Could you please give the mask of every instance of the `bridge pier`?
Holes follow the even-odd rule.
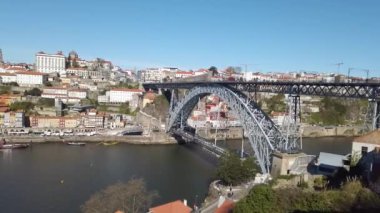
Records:
[[[286,115],[282,124],[282,132],[286,142],[285,150],[295,151],[300,149],[301,148],[300,139],[301,139],[300,128],[301,117],[300,96],[298,95],[290,95],[289,94],[287,106],[288,105],[287,111],[287,115]]]
[[[372,130],[374,130],[380,128],[380,100],[374,100],[370,103],[373,105],[373,109],[372,126]]]
[[[290,174],[291,169],[295,162],[296,162],[297,158],[305,156],[305,154],[304,153],[290,154],[286,153],[274,152],[272,155],[272,164],[270,173],[272,177],[276,178],[277,177],[281,175],[286,175]]]
[[[369,131],[373,131],[379,128],[380,128],[380,99],[369,99],[367,114],[366,119],[366,124],[367,128]]]

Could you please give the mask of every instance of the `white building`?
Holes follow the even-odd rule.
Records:
[[[99,95],[98,98],[98,102],[101,103],[109,103],[110,101],[110,93],[108,90],[105,95]]]
[[[4,114],[4,126],[7,127],[11,127],[20,128],[25,127],[25,113],[23,112],[7,112],[5,113]]]
[[[365,135],[355,138],[352,144],[351,163],[354,165],[363,157],[369,153],[374,151],[377,152],[380,150],[380,131],[379,129]]]
[[[73,89],[61,87],[46,87],[48,88],[44,88],[41,97],[46,98],[55,99],[59,99],[64,103],[79,103],[81,99],[85,99],[87,96],[87,90],[82,89],[78,89],[72,88]]]
[[[130,102],[132,101],[135,94],[140,95],[142,95],[143,91],[139,89],[134,89],[118,88],[114,88],[109,91],[109,102],[114,103],[121,103]]]
[[[139,77],[140,81],[145,82],[160,82],[165,78],[171,76],[172,73],[173,77],[178,70],[179,72],[179,69],[177,68],[165,67],[161,68],[148,68],[144,70],[140,70],[138,76],[139,74]]]
[[[6,83],[17,82],[17,79],[15,74],[11,73],[0,73],[0,77],[2,78],[2,83]]]
[[[16,75],[17,83],[20,85],[24,86],[28,86],[43,85],[47,80],[47,75],[43,73],[37,72],[17,72]]]
[[[43,73],[60,73],[61,75],[65,75],[65,57],[62,52],[58,52],[57,54],[47,54],[43,52],[40,52],[36,54],[36,70]]]
[[[82,68],[78,67],[80,68],[69,68],[66,70],[67,74],[73,75],[75,76],[79,76],[83,78],[88,78],[89,74],[89,72],[86,68]]]
[[[178,71],[175,73],[175,77],[178,78],[185,78],[194,76],[194,73],[190,71]]]
[[[68,97],[73,98],[85,99],[87,96],[87,91],[82,89],[72,89],[68,90]]]

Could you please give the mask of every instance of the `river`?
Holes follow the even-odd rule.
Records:
[[[146,181],[148,190],[157,190],[160,196],[153,204],[159,204],[180,199],[187,199],[191,205],[195,202],[200,203],[206,196],[209,184],[215,173],[216,159],[192,146],[164,145],[140,145],[120,144],[108,147],[94,144],[89,144],[84,147],[69,146],[56,143],[48,143],[44,144],[36,144],[29,148],[24,150],[0,151],[0,212],[80,212],[80,207],[92,194],[117,181],[126,182],[133,177],[142,178]],[[351,138],[318,138],[316,139],[303,139],[303,145],[304,151],[309,154],[316,154],[322,151],[344,154],[349,152],[351,145]],[[235,140],[234,144],[239,144]]]

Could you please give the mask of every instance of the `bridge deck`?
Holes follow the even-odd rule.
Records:
[[[180,136],[185,139],[192,142],[199,144],[208,150],[218,155],[219,156],[225,153],[226,151],[226,150],[213,144],[198,136],[199,135],[192,134],[181,129],[176,129],[171,132],[174,134]]]
[[[380,99],[380,83],[337,83],[315,82],[281,82],[251,81],[247,82],[243,81],[199,81],[195,82],[178,82],[156,83],[145,83],[143,85],[146,90],[171,89],[190,89],[197,86],[215,85],[224,86],[237,89],[237,90],[251,92],[268,92],[273,93],[294,94],[301,95],[324,96],[342,97],[353,98],[357,98]]]

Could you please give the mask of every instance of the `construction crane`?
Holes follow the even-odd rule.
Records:
[[[336,66],[337,66],[337,72],[339,76],[340,73],[340,66],[341,66],[345,63],[341,62],[338,62],[340,63],[332,64]]]

